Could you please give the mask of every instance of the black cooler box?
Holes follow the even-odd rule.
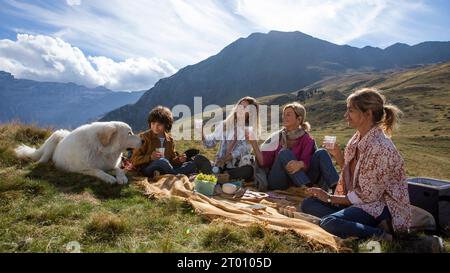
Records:
[[[431,213],[435,218],[437,227],[440,228],[443,232],[448,234],[450,230],[450,181],[440,180],[429,178],[416,177],[418,178],[411,178],[407,179],[410,198],[410,201],[412,205],[422,208]]]

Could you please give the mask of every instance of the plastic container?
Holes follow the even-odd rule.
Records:
[[[203,194],[207,196],[211,196],[215,194],[214,193],[215,187],[217,183],[215,183],[208,181],[199,180],[195,179],[194,182],[194,190],[199,193]]]

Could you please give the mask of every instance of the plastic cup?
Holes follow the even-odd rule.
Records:
[[[336,136],[325,136],[324,139],[324,144],[325,148],[329,149],[333,149],[334,146],[336,142]]]
[[[165,152],[165,148],[158,148],[157,150],[160,154],[161,152],[161,157],[164,158]]]

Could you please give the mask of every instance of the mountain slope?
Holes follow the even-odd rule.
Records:
[[[102,115],[111,110],[127,104],[136,102],[144,92],[114,92],[106,88],[100,87],[93,89],[71,83],[62,83],[40,82],[28,80],[16,79],[10,74],[5,72],[0,72],[0,122],[4,123],[13,120],[19,120],[25,123],[35,123],[41,126],[51,126],[59,128],[72,128],[84,123],[98,119]]]
[[[372,73],[358,73],[333,77],[316,83],[293,93],[280,94],[258,98],[259,103],[270,105],[275,104],[282,106],[295,100],[299,101],[305,105],[307,112],[307,118],[312,126],[312,135],[320,142],[324,135],[336,135],[340,144],[344,146],[355,130],[348,127],[343,116],[346,110],[346,99],[349,94],[358,89],[366,87],[374,87],[382,91],[389,103],[397,105],[404,113],[398,131],[394,132],[393,140],[401,152],[405,160],[408,176],[425,176],[446,179],[450,179],[450,138],[450,62],[441,64],[429,65],[409,70]]]
[[[136,104],[124,106],[105,115],[101,120],[121,120],[126,122],[136,129],[144,129],[146,125],[146,117],[150,109],[159,104],[171,107],[178,104],[185,104],[192,107],[194,95],[203,97],[203,105],[216,104],[223,105],[233,103],[241,97],[247,95],[258,97],[301,88],[330,76],[355,71],[378,70],[445,61],[450,61],[450,42],[428,42],[413,46],[397,44],[383,50],[371,47],[359,48],[338,45],[321,40],[299,32],[277,32],[273,31],[267,34],[255,33],[246,38],[242,38],[224,48],[220,53],[205,60],[195,65],[185,67],[171,77],[160,80],[153,88],[146,92]]]
[[[403,122],[420,124],[421,128],[436,131],[441,131],[450,136],[450,84],[450,62],[446,63],[422,66],[417,68],[394,71],[355,73],[331,77],[308,86],[292,93],[284,93],[257,98],[263,104],[276,104],[282,106],[294,100],[301,102],[307,107],[309,120],[314,124],[320,127],[329,127],[341,121],[346,108],[346,97],[356,90],[367,87],[374,87],[381,90],[390,102],[399,106],[404,113]]]

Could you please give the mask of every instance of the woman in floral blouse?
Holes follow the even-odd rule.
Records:
[[[333,196],[318,188],[312,188],[307,191],[311,197],[304,200],[301,208],[303,212],[317,216],[321,218],[320,226],[332,234],[344,238],[350,237],[367,238],[374,237],[386,240],[392,240],[392,235],[377,226],[384,220],[392,223],[393,231],[407,231],[411,223],[411,215],[408,191],[405,174],[404,162],[400,154],[390,138],[393,130],[397,123],[400,110],[395,106],[386,104],[384,96],[374,89],[361,89],[348,96],[345,117],[349,125],[357,130],[353,137],[348,142],[343,154],[336,143],[329,152],[335,159],[342,170],[338,184]]]

